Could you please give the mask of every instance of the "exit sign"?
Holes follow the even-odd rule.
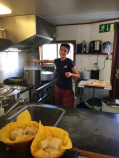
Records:
[[[113,23],[106,23],[108,24],[103,24],[99,25],[99,33],[110,32],[114,31],[115,24]]]

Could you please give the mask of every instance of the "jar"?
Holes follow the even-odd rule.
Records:
[[[84,73],[84,79],[90,79],[91,75],[91,70],[85,70]]]
[[[95,79],[99,80],[99,70],[97,64],[98,63],[94,63],[94,65],[91,71],[91,79]]]

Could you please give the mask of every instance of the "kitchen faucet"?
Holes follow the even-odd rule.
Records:
[[[9,113],[20,103],[24,103],[24,100],[22,98],[18,98],[15,104],[14,104],[5,112],[5,116]]]

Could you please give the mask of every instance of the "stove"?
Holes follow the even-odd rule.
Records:
[[[53,104],[53,94],[55,86],[55,80],[50,81],[46,82],[48,83],[44,82],[38,87],[33,87],[30,91],[30,102],[45,103],[49,104]]]
[[[11,82],[10,79],[12,78],[9,78],[5,80],[4,81],[4,87],[13,87],[18,89],[19,91],[20,89],[20,94],[22,97],[23,98],[26,92],[30,92],[29,93],[27,97],[28,98],[27,101],[30,102],[44,103],[48,103],[52,102],[53,99],[50,97],[53,96],[54,89],[55,85],[56,76],[55,75],[56,74],[55,71],[55,67],[44,66],[41,68],[47,71],[53,71],[54,73],[54,74],[53,80],[49,81],[41,81],[41,84],[38,86],[28,86],[23,78],[17,77],[20,79],[22,79],[22,81],[18,82]],[[16,77],[12,77],[16,79],[18,78]]]
[[[52,101],[53,99],[50,97],[53,95],[55,84],[55,79],[54,79],[50,81],[41,81],[41,84],[38,86],[27,86],[25,82],[26,81],[18,82],[20,83],[9,82],[9,79],[6,79],[4,82],[4,88],[8,88],[13,87],[19,90],[20,92],[20,97],[26,100],[24,101],[27,102],[33,102],[42,103],[40,102],[44,103],[48,103]]]

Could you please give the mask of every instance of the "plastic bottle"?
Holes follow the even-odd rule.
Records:
[[[5,123],[4,114],[4,108],[2,108],[2,102],[0,101],[1,106],[0,107],[0,130],[3,126],[4,128]]]
[[[83,74],[82,69],[81,67],[80,76],[81,81],[83,78]]]
[[[3,75],[3,71],[1,65],[0,66],[0,87],[3,87],[4,83]]]
[[[98,63],[94,63],[94,65],[91,71],[91,79],[95,79],[99,80],[99,70],[97,64]]]

